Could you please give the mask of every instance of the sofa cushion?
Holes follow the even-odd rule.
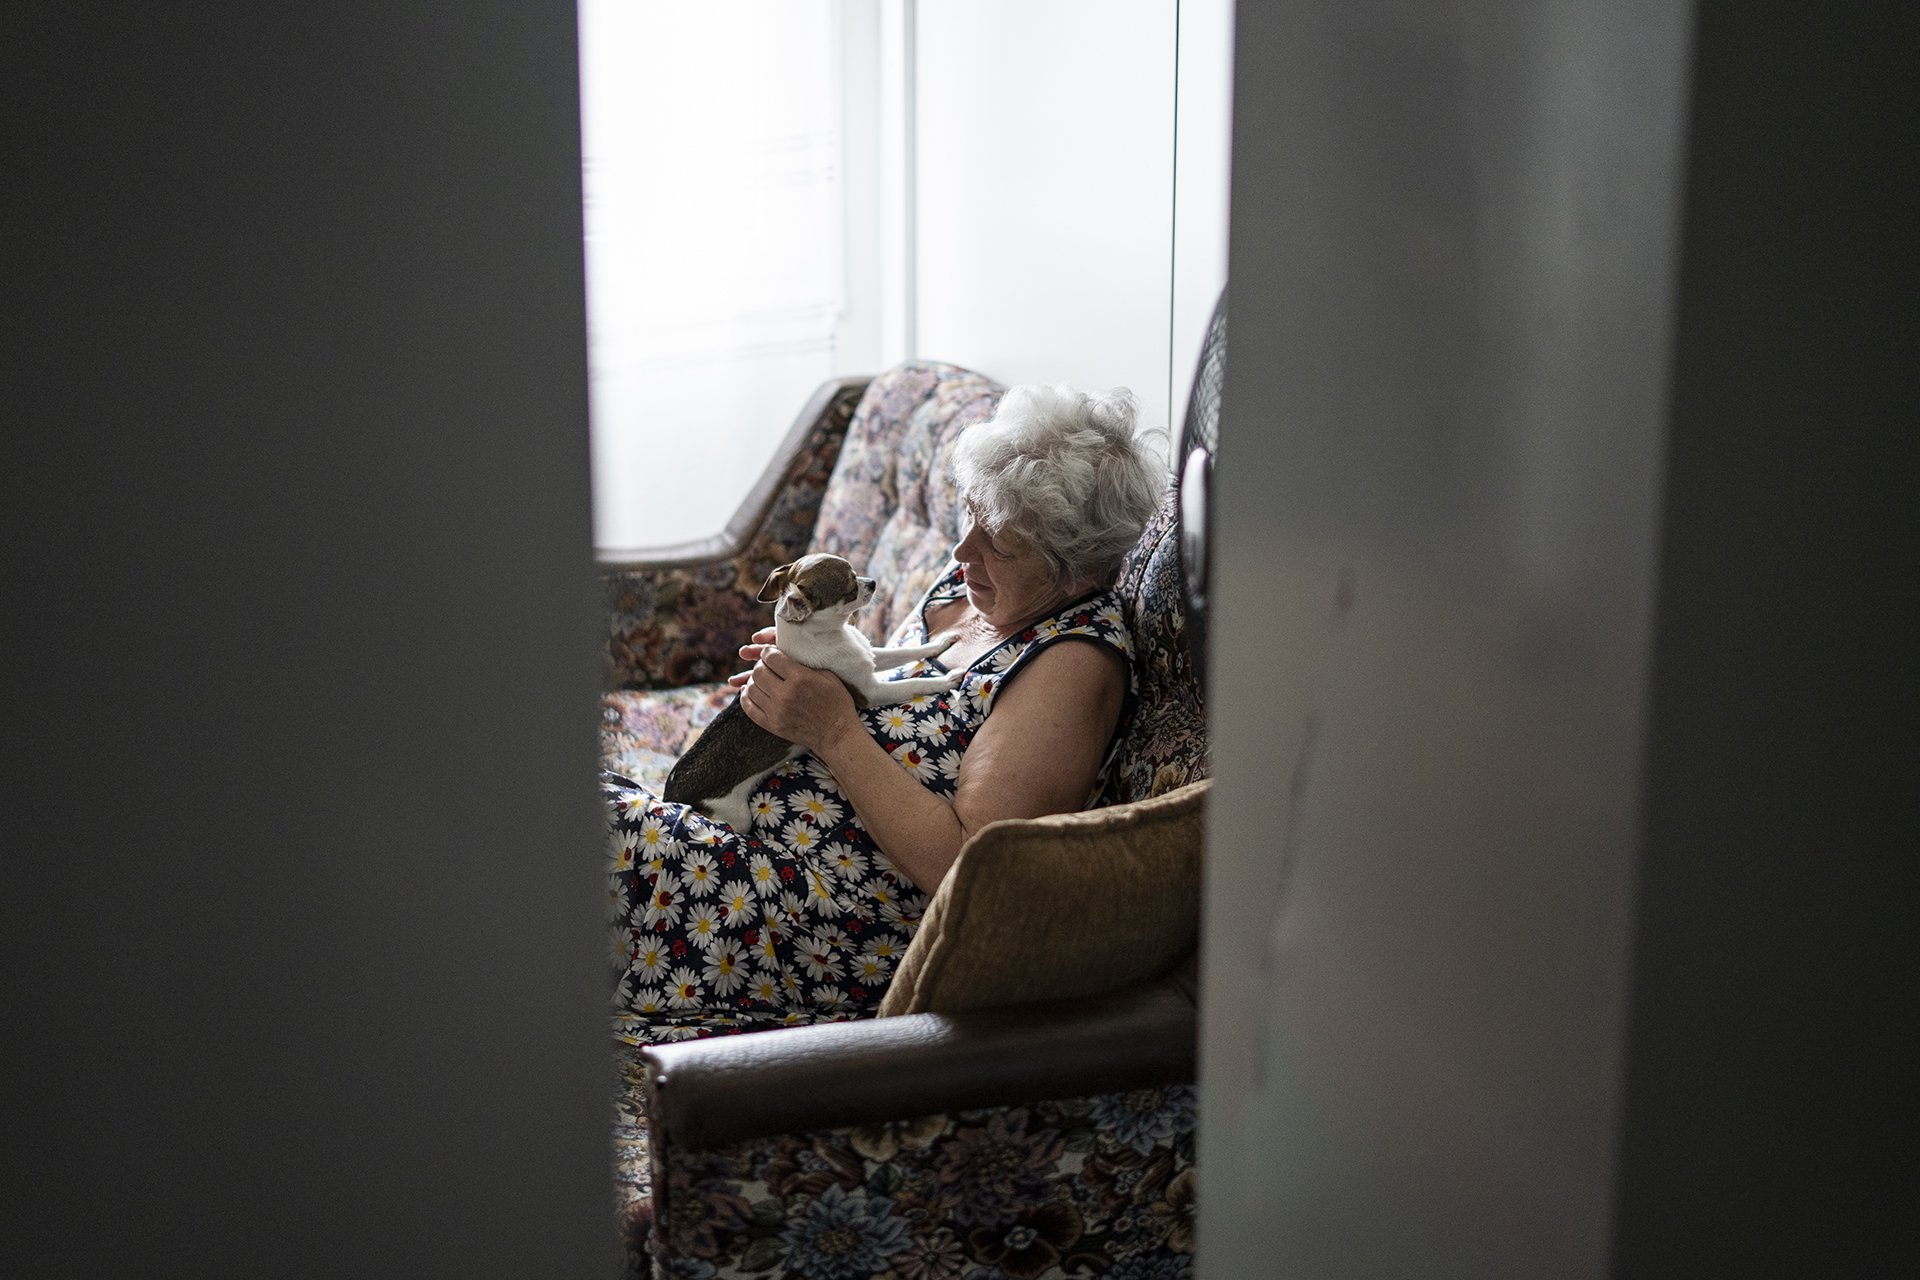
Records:
[[[724,682],[711,682],[669,689],[612,691],[601,695],[601,765],[642,783],[658,794],[663,788],[666,775],[698,730],[704,728],[733,697],[735,691]]]
[[[812,549],[841,555],[880,584],[873,602],[854,619],[870,638],[880,643],[890,636],[942,571],[960,534],[960,507],[947,473],[952,443],[963,428],[991,417],[1005,388],[983,375],[949,364],[921,361],[900,365],[874,378],[856,411],[823,497]]]
[[[968,842],[938,891],[879,1009],[881,1016],[920,1012],[946,1012],[1102,994],[1168,973],[1194,950],[1198,931],[1203,808],[1209,782],[1202,780],[1150,799],[1097,810],[988,824]]]
[[[1169,492],[1123,564],[1115,586],[1133,642],[1137,696],[1121,731],[1121,742],[1095,797],[1095,804],[1125,803],[1160,794],[1210,776],[1206,712],[1188,641],[1176,495]]]

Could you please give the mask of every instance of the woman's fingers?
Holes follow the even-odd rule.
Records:
[[[754,668],[749,671],[736,673],[728,678],[728,684],[735,687],[743,687],[755,674],[762,674],[767,678],[774,679],[783,678],[790,669],[790,659],[770,646],[747,646],[742,648],[742,657],[754,661]],[[777,668],[769,663],[769,659],[774,659],[780,664]]]
[[[774,680],[757,666],[755,671],[747,674],[740,691],[740,705],[751,720],[769,730],[778,733],[783,719],[783,712],[777,690],[769,692]]]
[[[763,662],[768,655],[780,652],[773,647],[771,629],[763,633],[767,638],[765,643],[755,643],[742,646],[737,653],[743,661],[757,664]],[[739,684],[745,672],[729,678],[730,683]],[[759,639],[758,633],[755,640]]]

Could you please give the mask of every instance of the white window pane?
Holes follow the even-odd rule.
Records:
[[[836,372],[835,335],[844,307],[841,93],[835,72],[839,29],[832,0],[741,0],[696,5],[580,0],[582,103],[596,543],[605,548],[642,547],[706,536],[722,526],[815,386]]]

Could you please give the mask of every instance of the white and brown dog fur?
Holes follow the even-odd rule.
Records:
[[[847,620],[874,597],[875,580],[855,574],[848,560],[829,554],[811,554],[775,570],[765,582],[757,599],[775,604],[775,647],[806,666],[827,670],[842,679],[858,708],[892,705],[925,694],[946,692],[958,686],[965,673],[887,681],[878,680],[876,672],[940,655],[958,638],[951,632],[921,646],[877,649]],[[748,795],[769,773],[803,750],[750,720],[736,696],[715,718],[675,765],[665,782],[664,800],[689,804],[743,833],[748,828]]]

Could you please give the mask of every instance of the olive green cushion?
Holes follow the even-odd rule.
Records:
[[[967,843],[937,892],[878,1010],[881,1016],[923,1012],[948,1012],[1101,994],[1161,976],[1192,954],[1198,935],[1204,800],[1211,781],[1201,780],[1152,798],[1083,812],[988,824]]]

